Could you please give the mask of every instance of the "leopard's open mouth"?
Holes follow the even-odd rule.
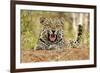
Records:
[[[49,36],[48,37],[51,42],[52,42],[56,41],[57,37],[57,35],[55,34],[49,34]]]

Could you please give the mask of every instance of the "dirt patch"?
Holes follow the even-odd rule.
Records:
[[[80,48],[82,49],[78,48],[69,48],[71,49],[67,49],[55,50],[22,50],[21,53],[21,62],[23,63],[34,62],[38,62],[53,61],[60,61],[75,60],[84,60],[89,59],[89,49],[87,48]]]

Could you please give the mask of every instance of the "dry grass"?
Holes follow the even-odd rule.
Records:
[[[81,48],[72,48],[68,49],[54,50],[22,50],[21,53],[21,62],[23,63],[34,62],[38,62],[53,61],[60,61],[75,60],[84,60],[89,59],[89,50],[90,49],[86,48],[82,47],[84,48],[79,49]]]

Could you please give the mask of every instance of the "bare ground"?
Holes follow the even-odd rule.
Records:
[[[39,62],[54,61],[61,61],[76,60],[84,60],[89,59],[89,50],[90,49],[86,48],[82,47],[84,48],[79,49],[81,48],[72,48],[68,49],[54,50],[22,50],[21,53],[21,61],[22,63],[35,62]]]

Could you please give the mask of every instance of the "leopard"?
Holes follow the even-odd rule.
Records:
[[[38,44],[36,48],[37,49],[53,49],[62,48],[64,44],[64,32],[63,34],[64,30],[64,19],[59,17],[47,17],[49,18],[45,17],[41,17],[40,20],[40,24],[44,25],[43,26],[43,30],[42,28],[38,41],[37,45]]]
[[[66,42],[64,38],[64,18],[62,17],[40,17],[39,21],[40,19],[40,23],[43,27],[40,33],[36,48],[36,50],[46,50],[57,49],[61,49],[65,47],[66,45],[68,49],[69,48],[72,48],[77,47],[80,43],[80,41],[82,33],[82,26],[80,25],[78,26],[78,30],[79,32],[77,34],[78,36],[76,40],[69,40]]]

